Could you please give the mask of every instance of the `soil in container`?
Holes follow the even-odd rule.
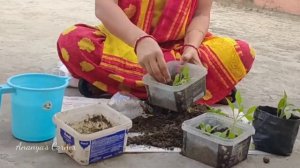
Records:
[[[128,144],[143,145],[155,146],[155,147],[171,149],[175,147],[181,148],[182,146],[183,132],[181,128],[182,123],[186,120],[190,119],[202,114],[207,111],[207,107],[199,105],[192,105],[187,111],[182,113],[169,111],[156,107],[154,109],[152,115],[146,118],[142,117],[138,117],[133,120],[133,126],[130,132],[139,132],[143,134],[143,135],[128,138]]]
[[[112,127],[112,125],[104,116],[100,115],[96,115],[90,116],[88,114],[88,118],[81,121],[76,122],[72,123],[69,123],[67,124],[81,134],[91,134],[102,130],[107,129]]]

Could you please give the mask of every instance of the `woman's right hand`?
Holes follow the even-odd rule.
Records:
[[[150,38],[146,38],[144,39],[143,39],[137,44],[136,49],[137,54],[139,63],[149,74],[159,82],[164,83],[171,81],[170,73],[169,73],[164,57],[163,53],[157,42],[154,39]]]

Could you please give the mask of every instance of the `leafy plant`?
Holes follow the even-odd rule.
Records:
[[[255,106],[250,107],[246,112],[243,104],[244,100],[241,95],[239,91],[238,90],[235,96],[236,102],[235,104],[233,103],[228,99],[227,100],[229,106],[230,106],[232,113],[232,117],[229,116],[224,112],[220,109],[216,109],[211,107],[209,107],[209,112],[210,112],[228,117],[233,119],[233,122],[230,128],[223,132],[215,133],[215,135],[216,135],[223,138],[232,139],[236,137],[234,136],[240,136],[238,135],[240,134],[236,135],[236,126],[237,122],[242,120],[244,117],[248,119],[248,121],[253,121],[253,114],[255,111],[257,107]],[[235,112],[236,110],[234,109],[237,109],[237,115]]]
[[[198,128],[206,133],[210,134],[219,126],[216,126],[212,127],[211,125],[203,123],[200,123],[199,127],[198,125]]]
[[[177,74],[176,75],[175,77],[172,85],[174,86],[178,86],[186,83],[190,81],[191,80],[190,73],[190,68],[188,66],[184,66],[179,70],[181,71]]]
[[[216,135],[220,137],[229,139],[233,139],[237,136],[234,133],[230,132],[229,128],[224,131],[219,131],[216,129],[220,126],[216,125],[218,126],[212,126],[208,124],[203,123],[199,123],[201,124],[197,127],[201,130],[206,134],[210,135],[211,134]]]
[[[284,90],[284,95],[280,100],[277,106],[277,116],[282,119],[284,118],[288,120],[289,119],[290,119],[294,111],[295,112],[300,112],[300,109],[295,108],[295,107],[293,104],[289,104],[287,99],[288,99],[286,92]]]

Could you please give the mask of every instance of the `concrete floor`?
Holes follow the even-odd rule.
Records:
[[[246,7],[225,4],[219,5],[214,3],[211,27],[211,31],[217,34],[243,39],[250,42],[257,52],[257,59],[251,72],[238,86],[245,98],[247,105],[275,105],[284,90],[286,90],[292,103],[300,107],[300,92],[299,88],[300,78],[300,17]],[[55,43],[58,35],[65,28],[75,23],[82,22],[90,24],[99,24],[93,13],[94,2],[81,0],[74,2],[70,0],[61,1],[57,0],[25,0],[21,1],[15,0],[6,1],[0,0],[0,77],[0,83],[4,83],[9,76],[20,73],[31,72],[49,72],[56,64],[58,60],[55,47]],[[22,146],[48,146],[50,150],[40,151],[20,151],[15,148],[21,143],[11,136],[10,125],[10,96],[4,96],[2,111],[0,115],[0,168],[10,168],[69,167],[81,167],[66,155],[58,154],[51,150],[51,142],[36,144],[28,144],[22,143]],[[175,153],[176,154],[128,154],[96,164],[90,165],[90,167],[117,168],[129,168],[133,167],[148,168],[157,167],[182,168],[199,167],[204,168],[208,166],[192,160]],[[249,155],[248,159],[237,166],[237,168],[245,167],[250,168],[295,168],[300,166],[300,143],[298,138],[295,146],[293,155],[289,157],[282,157],[272,156],[270,164],[263,164],[261,155],[257,156]],[[78,95],[77,90],[69,90],[67,95]]]

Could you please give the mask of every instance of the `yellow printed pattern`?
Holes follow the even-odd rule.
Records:
[[[92,84],[103,91],[107,92],[108,88],[109,87],[105,84],[99,81],[96,81]]]
[[[68,52],[65,48],[61,48],[61,50],[62,58],[63,58],[65,62],[69,62],[70,57]]]
[[[89,53],[90,53],[95,50],[95,46],[92,41],[88,38],[85,38],[81,39],[78,43],[78,45],[80,49],[88,52]]]
[[[134,53],[134,49],[118,38],[112,34],[102,25],[101,25],[97,28],[99,28],[101,32],[105,34],[106,38],[106,39],[104,42],[103,54],[106,55],[112,55],[116,57],[123,58],[121,59],[126,60],[132,63],[138,64],[138,60],[136,54]],[[114,47],[117,46],[119,47]]]
[[[80,63],[81,69],[83,72],[89,72],[95,69],[95,67],[91,64],[85,61],[84,61]]]
[[[204,42],[204,44],[209,46],[212,51],[216,54],[221,62],[225,67],[229,73],[233,78],[236,82],[240,81],[246,74],[247,73],[245,68],[234,46],[237,44],[236,41],[230,38],[222,38],[216,37]]]
[[[119,75],[111,74],[109,74],[109,78],[113,79],[121,83],[125,80],[125,78]]]

